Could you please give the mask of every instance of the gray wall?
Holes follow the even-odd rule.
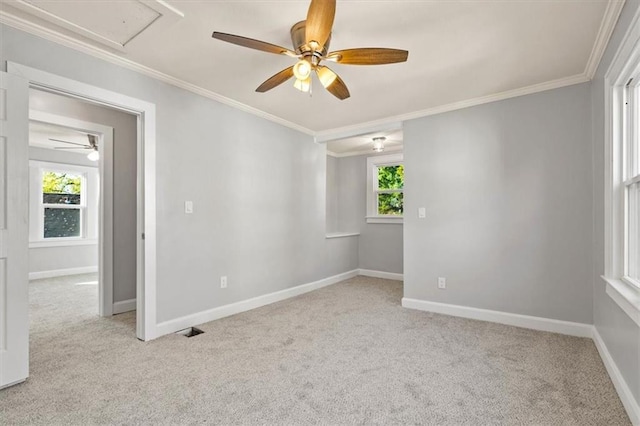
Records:
[[[29,273],[67,269],[93,267],[98,267],[98,245],[69,246],[45,247],[35,247],[29,249]],[[34,160],[66,164],[72,164],[90,167],[96,167],[96,163],[87,159],[85,155],[79,155],[61,151],[57,151],[33,147],[29,147],[29,159]]]
[[[329,156],[327,162],[332,165],[328,168],[328,206],[331,199],[331,211],[336,217],[331,220],[331,226],[335,227],[334,231],[347,232],[360,232],[358,248],[358,262],[359,268],[386,272],[403,273],[403,226],[396,224],[367,224],[365,219],[366,215],[367,169],[367,158],[372,155],[362,155],[347,157],[335,158]]]
[[[605,284],[601,277],[604,273],[604,182],[604,144],[605,94],[604,77],[621,42],[623,37],[640,5],[639,1],[627,1],[624,7],[614,32],[592,83],[593,139],[593,164],[594,168],[593,187],[594,236],[593,247],[593,266],[592,277],[594,301],[594,324],[638,403],[640,405],[640,328],[618,306],[605,292]]]
[[[404,124],[404,153],[406,173],[404,235],[405,267],[405,297],[590,324],[592,320],[591,262],[592,228],[592,180],[590,83],[573,86],[410,121]],[[437,277],[447,277],[447,290],[438,290]],[[417,219],[417,208],[426,206],[426,219]]]
[[[331,156],[327,156],[326,179],[327,183],[326,192],[326,233],[339,232],[340,228],[338,221],[338,210],[339,186],[338,163],[339,159]]]
[[[113,261],[113,303],[136,298],[136,195],[137,139],[137,117],[126,113],[74,99],[46,92],[32,90],[30,96],[30,108],[76,119],[112,127],[114,131],[113,138]]]
[[[134,97],[156,104],[157,132],[157,320],[161,322],[317,280],[358,267],[351,242],[325,240],[326,190],[326,150],[309,136],[120,67],[2,25],[0,43],[0,59],[13,61]],[[184,215],[184,200],[194,201],[194,214]],[[229,288],[220,290],[219,278],[228,275]]]

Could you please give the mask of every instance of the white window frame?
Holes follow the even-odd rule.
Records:
[[[382,166],[391,166],[403,164],[403,153],[393,153],[395,154],[367,157],[367,210],[366,223],[372,223],[395,224],[403,224],[403,216],[399,215],[378,215],[378,193],[400,192],[404,193],[404,189],[400,190],[378,191],[377,169]]]
[[[602,277],[606,283],[606,292],[634,322],[640,326],[640,284],[629,276],[627,262],[629,251],[628,236],[632,218],[627,213],[627,194],[630,187],[639,180],[638,176],[631,174],[633,157],[634,142],[639,136],[640,127],[637,111],[640,106],[640,24],[636,17],[604,78],[605,94],[605,270]]]
[[[98,195],[98,169],[80,165],[30,160],[30,226],[29,233],[30,237],[29,248],[36,248],[81,245],[97,245],[97,207],[96,203]],[[81,203],[77,205],[44,204],[42,194],[42,180],[44,171],[51,171],[61,173],[69,173],[81,176]],[[44,237],[44,208],[75,209],[80,209],[80,236],[48,238]],[[89,195],[89,190],[93,190],[95,194]]]

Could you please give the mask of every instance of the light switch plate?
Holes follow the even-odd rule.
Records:
[[[193,202],[191,201],[185,201],[185,213],[188,214],[192,214],[193,212]]]
[[[419,207],[418,210],[418,218],[422,218],[421,219],[426,217],[426,208],[424,207]]]

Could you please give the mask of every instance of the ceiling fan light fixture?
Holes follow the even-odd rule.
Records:
[[[94,161],[94,162],[99,160],[100,156],[99,157],[99,152],[96,150],[92,150],[87,156],[87,157],[90,161]]]
[[[383,152],[384,150],[384,141],[387,139],[384,137],[376,137],[374,138],[373,139],[373,151],[378,152]]]
[[[308,61],[303,59],[299,61],[294,65],[293,70],[294,76],[299,80],[306,80],[310,77],[312,69],[311,65]]]
[[[294,87],[299,90],[303,92],[309,92],[311,87],[311,80],[310,76],[305,79],[297,79],[294,83]]]
[[[317,67],[317,74],[320,81],[324,88],[328,88],[332,84],[333,84],[338,75],[328,68],[323,66]]]

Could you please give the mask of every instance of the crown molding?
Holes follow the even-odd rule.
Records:
[[[215,92],[208,90],[127,59],[121,57],[113,53],[106,51],[91,44],[63,34],[9,13],[0,9],[0,22],[17,29],[95,57],[150,77],[229,106],[312,136],[316,133],[307,128],[271,114],[221,95]]]
[[[345,152],[339,153],[334,152],[327,149],[327,155],[336,158],[340,158],[356,156],[369,155],[373,156],[383,154],[381,153],[377,153],[368,148],[368,149],[352,151]],[[403,152],[403,146],[394,146],[390,147],[385,147],[383,153],[399,152]]]
[[[584,72],[590,81],[594,76],[603,56],[626,0],[609,0],[591,53]]]
[[[354,135],[366,133],[371,129],[378,128],[385,128],[396,123],[467,108],[480,105],[508,99],[569,86],[586,82],[591,80],[584,73],[576,75],[546,82],[511,90],[481,97],[466,100],[400,115],[374,121],[366,122],[354,125],[317,133],[316,139],[319,143],[340,138],[330,136],[345,134]]]

